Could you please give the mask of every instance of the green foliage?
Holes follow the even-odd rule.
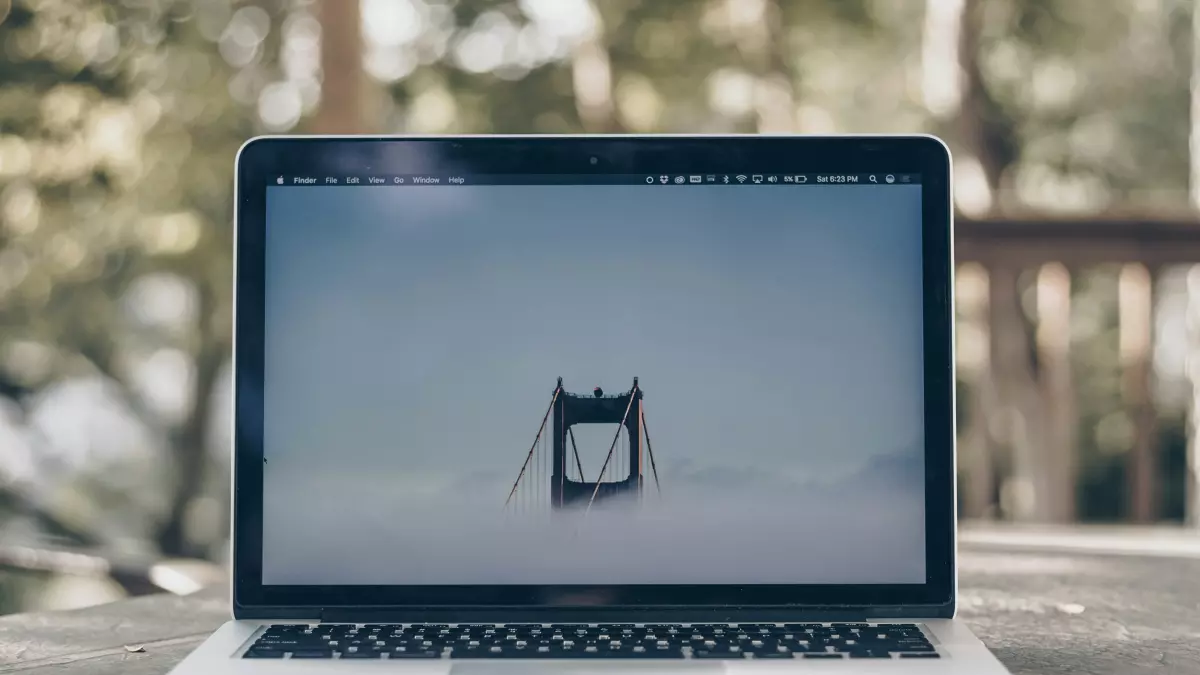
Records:
[[[164,493],[165,511],[147,519],[140,503],[75,486],[101,500],[114,520],[132,507],[125,522],[138,524],[123,536],[148,536],[174,555],[197,550],[181,539],[165,540],[157,530],[174,518],[170,494],[192,479],[182,472],[189,457],[205,455],[203,431],[208,421],[194,416],[209,409],[194,402],[212,398],[215,375],[228,350],[230,333],[232,214],[230,169],[239,144],[258,129],[254,110],[230,99],[230,80],[237,75],[198,28],[197,14],[211,10],[213,2],[119,3],[77,1],[18,3],[0,27],[5,56],[0,69],[0,206],[4,215],[0,239],[0,379],[16,390],[36,392],[69,378],[95,372],[118,384],[124,406],[156,434],[157,448],[175,454],[164,458],[154,488]],[[165,349],[185,355],[189,362],[191,412],[171,421],[151,409],[133,384],[133,365],[148,354]],[[186,286],[177,324],[169,329],[150,323],[128,304],[134,283],[151,278],[176,279]],[[85,504],[63,508],[88,510],[73,516],[84,532],[95,527],[95,513]],[[39,358],[29,360],[27,347],[33,345]]]
[[[53,488],[33,501],[55,513],[58,533],[87,543],[134,537],[171,555],[211,555],[221,544],[221,533],[198,535],[188,525],[192,505],[204,494],[222,500],[222,468],[209,456],[211,403],[230,348],[232,167],[240,143],[263,130],[304,131],[320,109],[316,83],[296,74],[287,37],[321,14],[305,0],[13,0],[0,28],[0,393],[31,407],[59,383],[95,373],[113,385],[120,407],[146,428],[156,454],[130,476],[143,490],[103,484],[108,466],[87,466],[90,476],[72,476],[40,466]],[[371,100],[362,105],[369,130],[394,133],[756,132],[774,115],[799,132],[940,132],[965,156],[978,155],[998,168],[1001,207],[1170,209],[1186,203],[1191,8],[1180,0],[1095,2],[1076,0],[968,0],[982,13],[977,40],[981,79],[957,117],[937,120],[925,108],[920,92],[923,4],[876,0],[761,0],[736,0],[541,0],[398,0],[422,18],[420,34],[380,56]],[[1120,417],[1111,275],[1103,271],[1078,276],[1075,305],[1099,316],[1097,331],[1076,339],[1073,356],[1081,407],[1081,479],[1087,505],[1113,500],[1124,450],[1108,448],[1101,432],[1120,428]],[[140,389],[135,366],[163,351],[185,357],[188,405],[180,415],[163,414]],[[488,32],[512,37],[502,64],[467,68],[467,41]],[[555,30],[539,12],[576,4],[593,17],[548,46],[538,41]],[[155,318],[138,301],[148,289],[176,289],[174,320]],[[271,118],[269,92],[277,84],[301,93],[302,107]],[[0,502],[6,512],[30,507],[17,493]],[[964,123],[983,120],[981,140],[963,134]],[[1116,517],[1118,511],[1086,505],[1085,516]],[[579,94],[590,87],[604,101],[593,109]],[[351,12],[355,3],[332,0],[330,7]]]

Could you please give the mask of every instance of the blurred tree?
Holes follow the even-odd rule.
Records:
[[[1034,1],[928,0],[925,27],[923,95],[934,128],[955,147],[957,205],[970,215],[1030,210],[1093,212],[1118,204],[1127,209],[1147,204],[1160,211],[1184,207],[1187,149],[1177,141],[1185,133],[1190,32],[1182,30],[1189,10],[1186,3],[1158,0],[1109,3],[1103,7],[1071,0]],[[1157,494],[1156,448],[1150,436],[1156,425],[1141,394],[1136,404],[1120,398],[1120,381],[1106,380],[1109,389],[1081,392],[1091,405],[1102,398],[1114,406],[1110,412],[1135,404],[1138,433],[1124,454],[1097,459],[1090,441],[1079,447],[1075,438],[1095,438],[1090,420],[1076,417],[1071,363],[1065,350],[1072,339],[1068,322],[1056,333],[1047,332],[1048,308],[1072,306],[1042,302],[1071,287],[1071,279],[1052,267],[1040,270],[990,269],[990,324],[997,377],[972,383],[972,410],[991,409],[991,458],[972,458],[986,485],[997,453],[1007,455],[1015,483],[1033,487],[1027,499],[1009,499],[1010,514],[1038,520],[1073,520],[1077,453],[1090,462],[1128,462],[1129,510],[1143,521],[1155,519],[1152,495]],[[1144,391],[1150,366],[1148,352],[1126,363],[1126,392]],[[1081,364],[1088,374],[1117,361],[1115,317],[1106,334],[1091,339],[1113,342],[1108,359]],[[1113,306],[1116,297],[1079,297]],[[1042,299],[1027,305],[1021,298],[1028,294]],[[947,58],[958,63],[958,69],[945,68]],[[1146,296],[1125,295],[1130,303]],[[1143,312],[1129,306],[1129,317]],[[970,416],[987,425],[980,413]]]
[[[321,68],[323,73],[338,74],[322,80],[322,100],[312,123],[313,132],[320,134],[344,134],[367,133],[378,130],[373,120],[368,120],[371,103],[366,94],[367,84],[362,65],[363,54],[362,25],[359,0],[322,0],[319,12],[321,24]]]
[[[597,3],[586,0],[461,0],[448,9],[437,2],[405,1],[422,30],[404,33],[368,30],[368,68],[390,88],[396,106],[389,122],[390,130],[424,133],[459,131],[508,133],[797,131],[796,97],[802,62],[799,46],[806,37],[829,30],[831,21],[862,32],[873,28],[872,17],[861,0],[833,5],[815,0],[781,3],[774,0],[724,0],[701,3],[669,3],[644,0],[615,0]],[[386,5],[367,3],[367,26],[373,23],[369,13]]]
[[[41,530],[89,545],[127,546],[140,541],[166,555],[218,555],[224,538],[225,441],[218,436],[230,338],[232,161],[242,140],[262,131],[427,133],[724,132],[938,132],[955,148],[958,206],[970,215],[1027,209],[1091,211],[1119,204],[1156,209],[1186,205],[1188,94],[1194,32],[1184,0],[927,0],[925,13],[889,0],[702,0],[321,0],[170,0],[112,3],[95,0],[0,0],[0,434],[6,423],[19,432],[0,436],[0,509],[28,516]],[[1085,476],[1109,476],[1137,444],[1120,441],[1122,400],[1116,303],[1118,269],[1065,277],[1059,268],[1032,270],[996,269],[980,299],[992,309],[993,351],[1010,380],[972,389],[973,420],[1006,408],[1040,420],[1048,390],[1061,397],[1066,344],[1071,344],[1082,423],[1076,434]],[[1014,460],[1013,437],[993,438],[990,471],[1057,476],[1040,492],[1069,490],[1063,468],[1038,469],[1042,449],[1063,446],[1060,411]],[[1065,322],[1048,332],[1042,320],[1055,312],[1099,317],[1089,332]],[[1069,517],[1072,505],[1061,501],[1036,517]]]
[[[148,538],[166,555],[203,555],[212,541],[197,541],[187,534],[196,500],[212,466],[210,430],[215,393],[229,350],[231,293],[231,165],[240,142],[260,128],[252,98],[275,73],[268,37],[274,22],[269,5],[198,2],[115,3],[53,0],[45,2],[15,2],[0,24],[0,41],[6,53],[0,72],[0,198],[4,226],[0,233],[0,378],[24,405],[26,423],[35,428],[66,383],[96,376],[121,415],[133,417],[151,454],[118,458],[108,467],[137,477],[135,492],[124,492],[125,480],[85,481],[76,470],[105,466],[90,437],[99,429],[81,427],[76,459],[89,466],[60,470],[52,459],[64,449],[29,433],[36,476],[0,485],[86,543],[114,544]],[[137,437],[124,436],[120,442],[138,445]]]

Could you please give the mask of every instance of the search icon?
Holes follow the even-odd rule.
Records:
[[[872,183],[876,183],[877,185],[877,179],[875,175],[870,175],[868,180]]]

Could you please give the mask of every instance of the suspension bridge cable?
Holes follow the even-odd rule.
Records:
[[[533,465],[534,467],[531,485],[530,484],[531,500],[532,505],[536,510],[538,499],[538,494],[541,482],[541,470],[542,442],[540,436],[535,453]]]
[[[538,501],[539,509],[543,502],[548,500],[548,488],[550,482],[547,477],[549,473],[550,459],[547,455],[547,449],[546,447],[549,434],[545,434],[542,438],[541,445],[539,449],[539,458]]]
[[[644,417],[644,402],[639,400],[638,419],[638,439],[637,472],[637,488],[639,499],[643,496],[644,471],[646,460],[646,454],[643,429]]]
[[[580,479],[581,482],[586,482],[583,471],[574,435],[572,430],[569,427],[568,430]]]
[[[623,428],[626,421],[638,388],[635,380],[635,384],[629,395],[629,401],[625,412],[612,442],[601,470],[593,492],[585,509],[585,513],[590,510],[591,505],[595,500],[599,491],[600,486],[620,435],[621,428]]]
[[[564,447],[561,460],[561,466],[558,467],[560,475],[560,482],[558,494],[560,508],[564,503],[565,481],[567,468],[565,448],[564,429],[563,430],[565,414],[559,416],[558,423],[558,434],[556,438],[556,442],[560,447]],[[551,504],[552,508],[555,505]]]
[[[624,466],[626,457],[625,448],[625,440],[624,427],[618,427],[618,443],[617,452],[615,458],[615,465],[614,476],[618,478],[625,475]]]
[[[537,505],[540,508],[542,502],[546,497],[546,488],[549,481],[546,479],[547,469],[549,462],[546,457],[546,442],[549,435],[543,435],[538,453],[539,457],[539,468],[537,492],[538,496]]]
[[[543,435],[538,452],[538,463],[539,467],[536,491],[537,491],[536,507],[540,508],[542,502],[546,497],[546,487],[549,481],[546,479],[547,469],[549,462],[546,457],[546,443],[548,435]]]
[[[641,420],[641,427],[646,440],[646,444],[656,488],[657,493],[661,495],[661,488],[657,472],[655,460],[649,435],[645,420],[644,408],[640,410]]]
[[[514,483],[506,500],[505,504],[506,508],[516,491],[519,484],[527,469],[533,456],[546,425],[547,420],[562,389],[560,384],[555,390],[551,401],[540,425],[536,436],[524,462],[517,478]]]
[[[621,450],[621,427],[617,426],[617,438],[615,447],[613,452],[612,469],[613,469],[614,481],[619,480],[620,474]]]
[[[628,458],[628,429],[623,426],[619,429],[620,436],[619,447],[619,455],[618,476],[623,476],[627,478],[630,473]]]

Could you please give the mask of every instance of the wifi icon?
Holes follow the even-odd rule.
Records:
[[[739,183],[744,183],[747,178],[747,176],[743,175],[738,175],[737,174],[736,179]]]

